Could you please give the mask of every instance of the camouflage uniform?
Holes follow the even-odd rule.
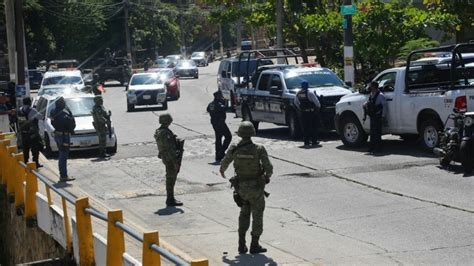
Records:
[[[245,243],[245,235],[250,225],[250,217],[253,216],[252,227],[252,241],[250,249],[250,253],[259,253],[267,251],[258,244],[259,238],[263,231],[263,216],[265,205],[264,188],[270,177],[273,173],[273,167],[270,161],[267,153],[264,147],[251,142],[250,136],[255,135],[255,130],[252,124],[246,121],[241,123],[238,134],[243,139],[237,145],[232,144],[221,163],[221,173],[225,172],[233,160],[236,175],[239,183],[239,187],[238,192],[244,203],[241,208],[239,218],[239,252],[244,254],[247,250]]]
[[[156,141],[158,148],[159,152],[158,157],[162,159],[163,164],[165,165],[166,171],[166,187],[167,197],[166,204],[169,206],[179,206],[184,205],[180,202],[174,198],[174,187],[177,179],[177,175],[179,166],[178,158],[177,153],[178,155],[177,142],[177,136],[168,128],[172,121],[172,116],[168,114],[164,114],[159,116],[159,121],[161,125],[155,132],[154,137]]]
[[[92,110],[92,114],[94,122],[94,128],[95,128],[98,135],[99,141],[99,152],[100,156],[108,156],[108,154],[106,154],[106,148],[107,126],[107,122],[110,118],[110,115],[106,110],[103,105],[103,98],[99,96],[94,97],[95,104]]]

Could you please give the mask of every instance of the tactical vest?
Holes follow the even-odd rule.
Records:
[[[302,91],[304,90],[301,90],[297,93],[296,98],[297,96],[300,103],[300,107],[301,111],[310,111],[316,109],[316,104],[311,101],[310,100],[308,96],[308,90]]]
[[[367,112],[369,116],[381,116],[383,111],[383,105],[379,104],[377,106],[376,101],[380,94],[380,91],[378,91],[372,98],[372,94],[369,98],[367,105]]]
[[[33,123],[35,123],[37,122],[36,118],[34,121],[30,121],[28,120],[28,116],[31,111],[31,108],[27,108],[26,110],[22,107],[18,113],[18,120],[19,126],[21,133],[25,134],[29,134],[32,131],[33,127]]]
[[[252,143],[235,151],[233,155],[235,172],[239,179],[239,181],[244,181],[257,180],[258,176],[262,175],[262,168],[259,157],[258,152],[258,146]]]

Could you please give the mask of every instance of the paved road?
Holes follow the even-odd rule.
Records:
[[[130,113],[126,112],[124,87],[107,87],[105,106],[111,109],[119,143],[118,153],[109,161],[96,160],[92,153],[78,153],[70,163],[70,171],[77,179],[76,184],[111,207],[124,209],[126,217],[146,229],[159,230],[161,237],[181,249],[192,257],[208,257],[212,265],[234,264],[245,265],[264,265],[361,264],[384,265],[400,264],[463,265],[474,264],[474,177],[463,177],[458,166],[448,170],[440,169],[435,158],[419,150],[415,143],[405,142],[394,136],[385,136],[386,152],[380,156],[371,156],[360,150],[347,150],[334,133],[324,134],[321,148],[301,149],[301,142],[289,141],[286,128],[264,124],[255,142],[266,145],[275,168],[275,174],[267,188],[271,195],[266,205],[264,232],[261,239],[269,251],[262,255],[238,255],[237,250],[237,226],[238,208],[234,205],[228,182],[218,175],[218,166],[212,165],[214,154],[213,133],[205,108],[216,88],[217,63],[201,68],[199,80],[181,79],[181,100],[169,103],[169,111],[175,119],[171,128],[176,134],[186,139],[184,162],[176,187],[177,197],[186,204],[181,208],[165,208],[164,168],[158,159],[153,134],[158,125],[158,115],[164,112],[158,108],[147,108]],[[236,130],[240,121],[229,114],[228,121],[232,131]],[[234,135],[233,142],[238,141],[238,137]]]

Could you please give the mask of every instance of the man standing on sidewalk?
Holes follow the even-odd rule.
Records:
[[[23,147],[24,161],[26,163],[28,163],[30,150],[31,150],[32,156],[37,168],[42,167],[42,166],[39,162],[39,153],[43,146],[42,140],[40,136],[38,125],[38,120],[43,119],[41,114],[34,108],[31,107],[32,102],[30,97],[23,98],[23,105],[17,113],[19,124],[19,130],[21,133],[21,138]]]
[[[70,143],[70,137],[73,133],[76,125],[75,120],[71,112],[66,105],[66,103],[63,97],[58,97],[55,103],[55,107],[51,113],[51,123],[55,130],[54,133],[54,138],[56,143],[58,147],[59,153],[58,164],[60,175],[60,182],[65,182],[74,180],[74,178],[68,176],[67,169],[67,160],[69,155]]]
[[[99,157],[103,158],[110,157],[110,155],[106,153],[107,128],[109,131],[111,130],[108,126],[110,119],[111,113],[106,111],[103,105],[103,100],[102,96],[95,96],[94,100],[95,104],[92,111],[93,120],[93,124],[98,136],[99,142]]]
[[[215,133],[215,160],[217,163],[221,161],[225,154],[225,152],[231,142],[232,138],[231,132],[225,122],[226,118],[226,104],[221,91],[217,91],[213,94],[215,99],[207,105],[207,111],[210,115],[211,119],[211,123]],[[222,139],[224,136],[224,142]]]

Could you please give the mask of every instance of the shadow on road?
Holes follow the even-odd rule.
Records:
[[[469,174],[464,173],[464,171],[463,167],[459,163],[455,163],[451,162],[450,166],[444,167],[440,165],[437,166],[438,168],[452,173],[456,175],[462,175],[462,177],[467,177],[465,178],[472,177],[474,176],[474,174],[473,173]]]
[[[161,216],[165,216],[170,215],[177,213],[183,214],[184,212],[185,211],[180,208],[172,207],[165,207],[167,208],[160,209],[154,213],[157,214]]]
[[[289,136],[289,132],[287,127],[274,127],[276,128],[259,129],[257,132],[257,137],[259,137],[278,140],[284,140],[289,141],[300,142],[304,141],[302,137],[296,138],[298,139],[293,139]],[[337,140],[340,138],[339,137],[335,131],[324,131],[319,133],[319,140],[322,141],[332,141]]]
[[[262,254],[239,254],[232,259],[227,257],[227,255],[222,256],[222,261],[224,264],[231,265],[249,265],[256,266],[265,265],[274,266],[278,265],[273,259],[266,256]]]
[[[436,156],[431,152],[426,151],[421,148],[420,144],[414,141],[407,141],[400,139],[382,139],[382,151],[374,154],[367,153],[368,149],[368,144],[362,147],[358,148],[351,148],[346,146],[342,144],[336,147],[336,149],[343,150],[358,152],[363,153],[368,156],[374,156],[399,155],[417,157],[436,158]]]

